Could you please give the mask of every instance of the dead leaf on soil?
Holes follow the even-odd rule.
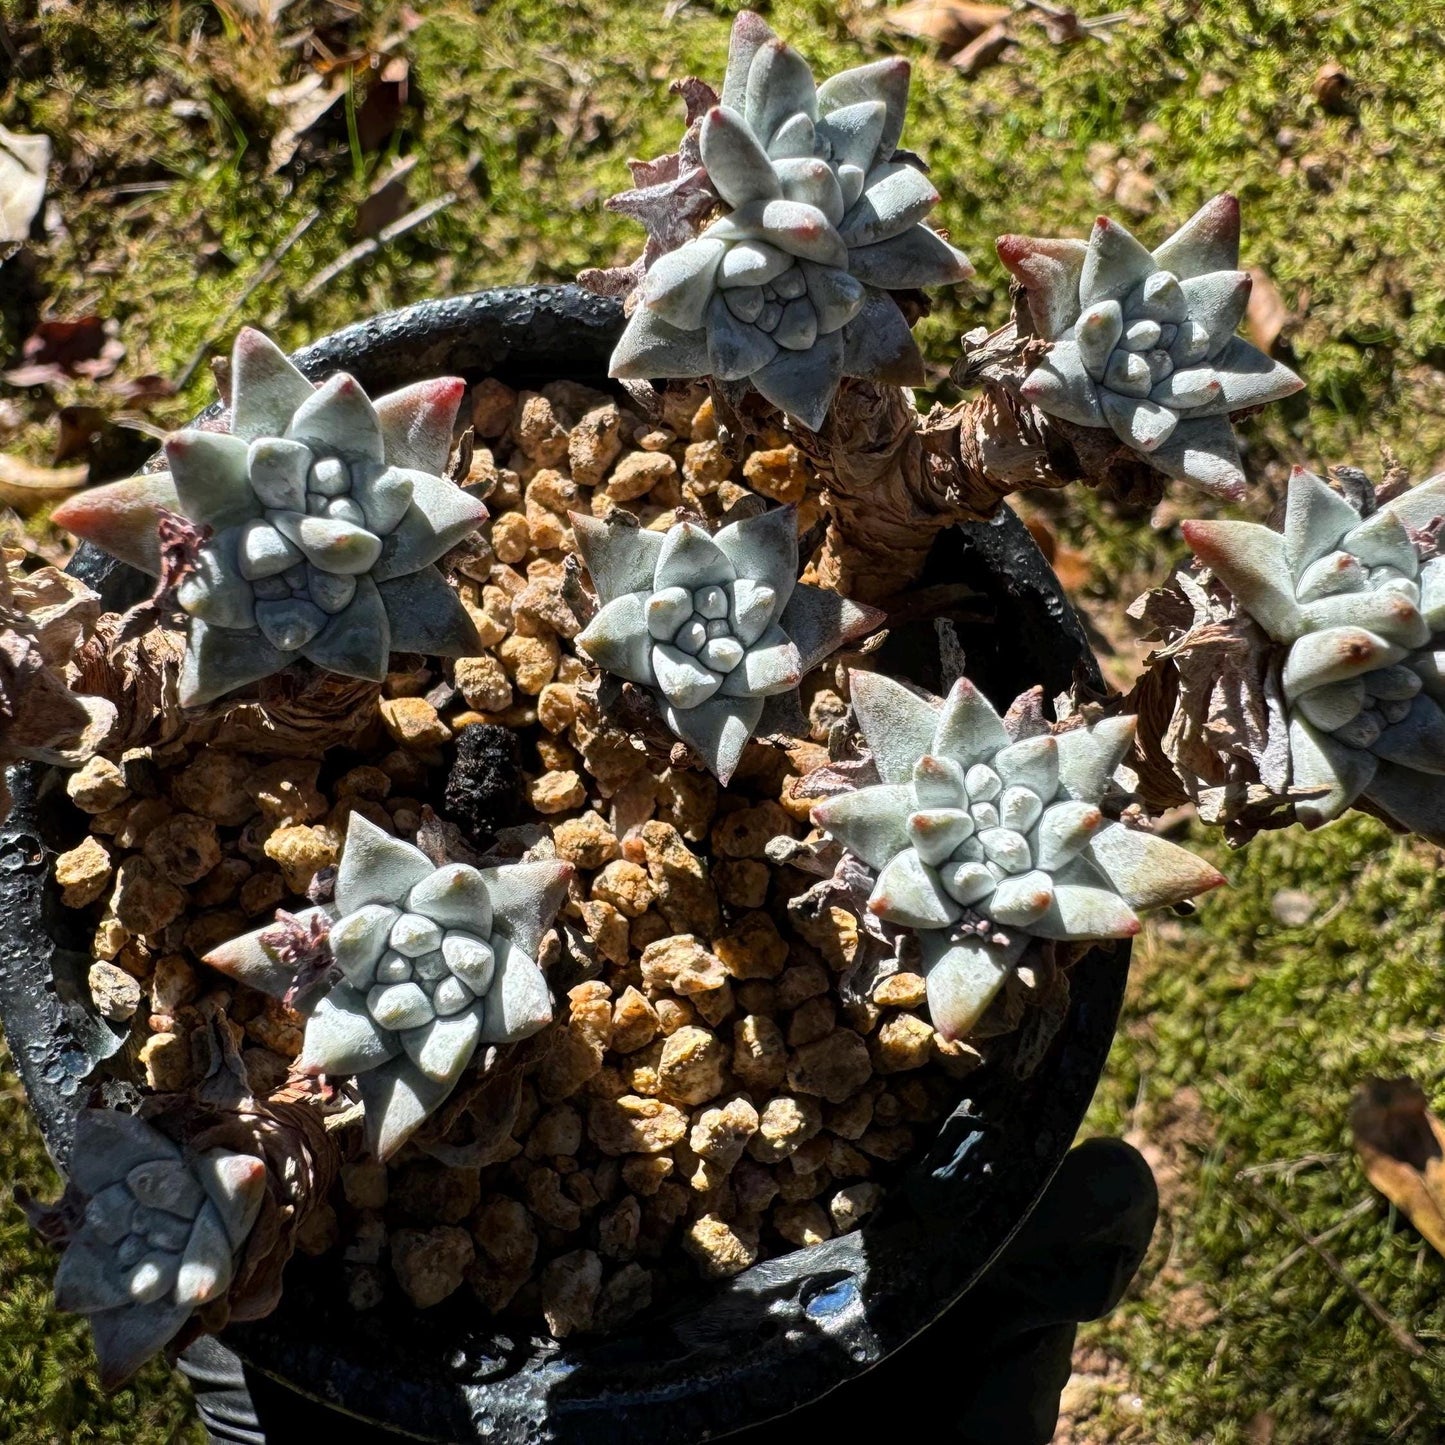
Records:
[[[76,378],[98,381],[112,374],[125,354],[125,345],[119,338],[119,324],[92,314],[72,320],[43,320],[22,346],[22,365],[4,373],[4,380],[15,387],[49,385]]]
[[[350,70],[339,67],[328,76],[313,70],[292,84],[273,90],[267,97],[268,103],[285,114],[285,123],[271,140],[266,173],[273,175],[291,160],[305,135],[346,93],[350,84]]]
[[[984,31],[1007,20],[1012,12],[1009,6],[969,3],[964,0],[910,0],[906,4],[886,12],[883,19],[889,27],[903,34],[933,42],[942,50],[950,53],[962,48]]]
[[[47,136],[16,133],[0,126],[0,245],[22,244],[29,236],[31,225],[43,202],[46,186],[46,173],[51,154],[51,142]]]
[[[1295,319],[1269,275],[1262,268],[1254,267],[1249,272],[1253,284],[1246,311],[1246,328],[1251,341],[1265,354],[1272,354],[1285,327]]]
[[[0,453],[0,506],[12,507],[23,515],[33,511],[41,505],[67,495],[85,484],[89,469],[85,464],[57,469],[37,466],[10,454]]]
[[[1434,1249],[1445,1257],[1445,1126],[1429,1109],[1421,1087],[1409,1076],[1388,1080],[1371,1077],[1358,1088],[1351,1101],[1350,1120],[1354,1146],[1370,1183],[1402,1212]]]
[[[970,78],[1000,59],[1005,51],[1013,42],[1013,38],[1006,24],[1000,23],[989,27],[951,58],[950,64],[966,77]]]

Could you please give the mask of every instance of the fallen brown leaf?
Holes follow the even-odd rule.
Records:
[[[1265,354],[1272,354],[1283,330],[1294,318],[1269,275],[1259,267],[1249,269],[1253,284],[1246,312],[1246,327],[1251,341]]]
[[[382,62],[367,89],[365,99],[358,108],[356,117],[358,141],[363,151],[373,152],[382,148],[397,128],[404,110],[411,100],[410,64],[404,57],[395,56]]]
[[[69,494],[85,484],[90,469],[85,465],[57,468],[37,466],[9,454],[0,453],[0,506],[8,506],[23,514],[34,510],[44,503]]]
[[[1388,1080],[1371,1077],[1357,1089],[1350,1103],[1350,1122],[1354,1146],[1370,1183],[1402,1212],[1437,1252],[1445,1256],[1445,1126],[1428,1108],[1424,1093],[1413,1079],[1404,1077]]]
[[[268,103],[285,114],[285,123],[272,138],[269,150],[267,173],[272,174],[284,167],[294,156],[304,136],[346,93],[350,84],[350,70],[339,68],[328,76],[313,70],[293,84],[272,91],[267,97]]]
[[[72,378],[82,377],[98,381],[112,374],[125,354],[125,345],[119,339],[117,323],[92,314],[69,320],[52,319],[40,322],[22,347],[22,365],[4,373],[4,379],[13,386],[22,387],[53,384]]]
[[[950,64],[966,77],[971,77],[999,60],[1005,50],[1014,40],[1006,24],[1000,23],[989,27],[950,59]]]
[[[962,48],[984,31],[1007,20],[1011,13],[1010,7],[1001,5],[968,3],[963,0],[911,0],[906,4],[885,12],[884,20],[888,27],[906,35],[936,43],[941,50],[952,52]]]
[[[1327,62],[1319,68],[1311,87],[1315,99],[1322,109],[1331,114],[1348,114],[1351,108],[1350,103],[1351,78],[1337,62]]]

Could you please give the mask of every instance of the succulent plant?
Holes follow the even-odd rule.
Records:
[[[612,356],[612,375],[639,378],[715,376],[721,381],[747,381],[775,405],[817,431],[843,375],[911,385],[923,382],[922,361],[906,320],[891,292],[959,281],[972,273],[966,258],[921,221],[939,197],[916,160],[897,151],[907,100],[910,66],[897,58],[844,71],[816,87],[807,63],[755,14],[742,12],[734,26],[721,103],[704,114],[699,133],[701,161],[728,213],[681,246],[654,261],[640,286],[626,331]]]
[[[481,869],[457,862],[437,866],[420,850],[353,813],[339,864],[333,904],[297,915],[303,927],[322,911],[331,918],[327,944],[340,980],[315,1006],[307,1021],[299,1069],[312,1075],[355,1076],[365,1110],[368,1145],[385,1159],[444,1101],[482,1045],[515,1042],[541,1030],[553,1016],[548,985],[535,957],[560,905],[572,870],[559,862],[526,862]],[[206,956],[206,962],[274,996],[285,996],[295,976],[265,928],[231,941]]]
[[[718,779],[726,784],[763,717],[768,700],[794,694],[804,674],[834,650],[876,626],[883,614],[797,580],[799,561],[795,508],[787,505],[724,527],[714,537],[694,522],[678,522],[663,533],[572,514],[578,545],[603,605],[576,641],[604,671],[660,693],[660,710],[670,729],[695,749]]]
[[[89,1108],[78,1115],[71,1159],[72,1190],[85,1200],[78,1226],[72,1227],[55,1279],[55,1303],[60,1310],[88,1314],[104,1381],[111,1386],[125,1379],[180,1331],[194,1311],[221,1297],[231,1285],[236,1260],[261,1208],[267,1169],[259,1157],[218,1148],[191,1155],[136,1115]]]
[[[1319,796],[1296,802],[1296,816],[1310,827],[1328,822],[1361,797],[1408,828],[1439,839],[1445,832],[1445,636],[1445,559],[1435,555],[1439,520],[1445,513],[1445,475],[1428,480],[1364,515],[1316,474],[1297,467],[1290,478],[1283,532],[1244,521],[1186,521],[1183,533],[1195,554],[1284,652],[1280,672],[1294,788],[1321,790]]]
[[[181,703],[196,706],[263,678],[303,657],[334,673],[380,681],[391,650],[461,656],[479,645],[470,617],[434,563],[487,516],[484,506],[445,477],[454,417],[466,384],[454,377],[416,384],[371,402],[354,378],[341,372],[316,387],[261,333],[243,328],[231,353],[231,431],[192,429],[172,434],[164,444],[170,471],[141,475],[79,494],[54,511],[56,522],[153,575],[162,575],[157,524],[165,511],[185,517],[203,538],[174,593],[190,620],[181,677]]]
[[[960,1037],[973,1027],[1032,938],[1070,941],[1131,937],[1141,927],[1135,910],[1182,901],[1225,881],[1212,867],[1170,842],[1107,818],[1099,804],[1133,740],[1134,718],[1117,717],[1060,731],[1033,733],[1016,725],[1017,736],[970,681],[961,678],[940,704],[880,674],[851,674],[853,707],[880,782],[830,797],[813,808],[813,821],[878,875],[867,909],[884,922],[918,930],[933,1025],[946,1038]]]
[[[1229,414],[1288,396],[1304,385],[1294,373],[1236,335],[1250,295],[1251,275],[1238,269],[1239,206],[1232,195],[1213,198],[1151,254],[1118,222],[1100,216],[1088,242],[1007,235],[997,241],[1000,258],[1024,286],[1035,331],[1054,344],[1022,385],[1021,396],[1046,413],[1085,427],[1106,428],[1164,473],[1234,499],[1244,495],[1244,477]]]

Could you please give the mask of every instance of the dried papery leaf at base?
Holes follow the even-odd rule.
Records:
[[[1393,1079],[1369,1078],[1357,1089],[1350,1103],[1350,1124],[1354,1149],[1371,1184],[1405,1215],[1438,1254],[1445,1255],[1445,1124],[1429,1109],[1423,1090],[1412,1078],[1402,1077]]]

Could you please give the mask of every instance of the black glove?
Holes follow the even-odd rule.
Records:
[[[737,1445],[794,1445],[798,1438],[854,1438],[860,1422],[876,1417],[880,1399],[916,1400],[925,1381],[940,1404],[930,1412],[929,1431],[954,1445],[1047,1445],[1055,1429],[1060,1394],[1068,1378],[1077,1323],[1104,1315],[1116,1305],[1144,1257],[1157,1216],[1157,1190],[1140,1154],[1119,1140],[1087,1140],[1068,1154],[1039,1204],[979,1283],[925,1332],[874,1369],[788,1417],[730,1436]],[[242,1366],[236,1355],[213,1338],[202,1338],[183,1353],[179,1366],[191,1382],[200,1415],[215,1445],[311,1445],[343,1426],[348,1445],[394,1445],[405,1437],[351,1420]]]

